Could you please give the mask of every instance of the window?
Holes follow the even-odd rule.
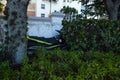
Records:
[[[41,17],[45,17],[45,14],[43,13],[42,12]]]
[[[63,2],[66,2],[66,0],[63,0]]]
[[[45,9],[45,4],[41,4],[41,9]]]

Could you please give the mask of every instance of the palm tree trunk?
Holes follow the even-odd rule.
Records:
[[[112,0],[103,0],[107,9],[108,15],[109,15],[109,19],[114,20],[118,20],[118,11],[120,4],[120,0],[116,0],[114,3]]]
[[[21,64],[23,61],[24,56],[27,52],[27,8],[29,1],[30,0],[7,0],[7,4],[5,9],[5,13],[7,21],[7,29],[8,33],[7,31],[6,44],[6,51],[10,57],[10,59],[9,57],[10,63],[15,64]]]

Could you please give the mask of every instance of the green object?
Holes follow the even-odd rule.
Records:
[[[74,50],[81,50],[86,51],[93,50],[97,50],[106,52],[113,51],[116,53],[120,53],[120,45],[119,47],[120,43],[120,21],[118,20],[119,21],[108,20],[104,20],[88,19],[89,20],[84,19],[80,19],[80,20],[67,21],[63,21],[62,26],[63,24],[63,27],[60,34],[61,34],[64,39],[65,41],[66,39],[67,44]]]
[[[42,48],[38,48],[34,53],[31,58],[28,58],[27,55],[24,59],[23,65],[21,66],[20,70],[15,69],[19,67],[14,67],[14,69],[12,68],[10,67],[8,62],[3,62],[5,61],[0,62],[0,80],[120,80],[120,55],[112,53],[102,53],[97,51],[83,52],[79,50],[80,51],[69,51],[57,49],[50,51],[45,50],[47,49]]]
[[[28,39],[36,42],[39,43],[50,45],[52,45],[52,43],[47,42],[40,40],[28,37],[27,36]]]
[[[49,49],[55,48],[61,46],[59,45],[53,45],[46,48]]]
[[[43,44],[48,45],[50,46],[46,48],[48,49],[51,49],[59,47],[61,45],[54,45],[51,43],[40,40],[33,38],[27,37],[28,39],[34,41],[38,43],[42,43]]]

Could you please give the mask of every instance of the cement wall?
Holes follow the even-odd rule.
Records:
[[[59,34],[56,30],[61,30],[62,28],[62,22],[64,15],[64,14],[56,12],[52,13],[52,14],[50,18],[33,17],[29,17],[28,20],[28,36],[34,36],[48,38],[54,37]]]

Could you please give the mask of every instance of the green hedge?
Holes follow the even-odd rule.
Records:
[[[69,22],[67,21],[63,21],[63,26],[64,26],[61,32],[61,34],[71,48],[72,49],[76,50],[81,49],[85,51],[91,50],[108,51],[120,52],[120,21],[104,20],[97,20],[94,19],[90,20],[81,20]]]
[[[31,56],[35,56],[31,58],[30,59],[26,58],[25,59],[23,66],[20,71],[18,70],[12,70],[7,62],[2,62],[0,65],[0,80],[119,80],[120,78],[120,55],[115,54],[111,53],[107,53],[93,52],[89,52],[85,53],[78,51],[65,51],[57,50],[50,52],[51,51],[46,51],[43,49],[39,49]]]

